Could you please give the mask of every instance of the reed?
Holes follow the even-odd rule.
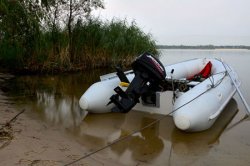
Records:
[[[26,39],[25,42],[14,41],[14,45],[10,39],[0,40],[0,49],[1,53],[0,58],[0,63],[10,69],[28,72],[42,72],[50,73],[70,71],[78,71],[95,68],[111,67],[115,64],[119,63],[127,67],[135,57],[144,52],[149,52],[153,54],[158,55],[155,42],[150,34],[146,34],[138,27],[134,21],[129,23],[125,20],[114,19],[110,22],[101,20],[97,18],[92,18],[85,21],[79,21],[73,26],[72,35],[72,48],[69,50],[69,37],[66,28],[62,28],[56,27],[44,29],[40,29],[39,33],[34,33],[31,40]],[[25,46],[28,41],[33,42]]]

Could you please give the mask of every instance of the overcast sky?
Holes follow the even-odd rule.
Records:
[[[104,0],[105,4],[105,9],[94,12],[103,19],[111,20],[114,16],[121,19],[125,18],[131,22],[131,20],[135,20],[139,27],[146,33],[151,33],[153,37],[157,42],[157,44],[177,45],[181,44],[188,45],[202,45],[206,44],[223,45],[250,45],[250,0]]]

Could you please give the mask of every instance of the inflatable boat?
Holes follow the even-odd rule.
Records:
[[[212,58],[194,59],[170,65],[164,66],[159,60],[149,53],[145,53],[136,58],[132,65],[132,71],[123,72],[121,68],[117,66],[117,72],[108,74],[100,77],[100,81],[93,84],[87,90],[81,97],[79,101],[80,107],[85,110],[92,113],[102,113],[113,112],[126,113],[133,110],[173,116],[174,122],[177,128],[186,131],[200,131],[208,129],[212,126],[236,91],[236,88],[240,86],[240,82],[237,75],[232,68],[221,60]]]

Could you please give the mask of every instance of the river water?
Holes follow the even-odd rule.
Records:
[[[123,165],[228,165],[250,165],[250,134],[249,130],[250,124],[249,118],[242,120],[245,115],[245,108],[237,94],[236,94],[226,107],[221,115],[212,128],[203,132],[195,133],[187,133],[179,130],[175,127],[171,117],[167,117],[158,123],[132,136],[128,139],[118,143],[100,152],[100,156],[103,153],[108,154],[110,160],[114,160]],[[149,114],[135,111],[131,111],[126,114],[116,114],[112,113],[102,114],[87,114],[87,112],[80,109],[78,103],[79,98],[90,85],[98,80],[100,75],[111,71],[96,70],[74,74],[66,74],[54,76],[22,76],[16,77],[9,82],[9,90],[8,95],[19,109],[25,108],[27,113],[31,118],[44,121],[52,126],[57,125],[66,130],[61,130],[72,136],[78,143],[92,151],[98,149],[117,139],[121,138],[161,117],[162,115]],[[249,75],[250,50],[221,50],[161,50],[161,61],[165,64],[172,64],[177,62],[195,58],[208,57],[212,57],[221,58],[232,66],[237,72],[242,83],[241,88],[243,95],[250,105],[250,89],[249,84],[250,80]]]

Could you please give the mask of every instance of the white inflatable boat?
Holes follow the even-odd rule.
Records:
[[[174,122],[179,129],[187,131],[201,131],[210,128],[223,110],[236,91],[236,89],[232,81],[232,78],[237,87],[240,85],[237,75],[230,66],[217,59],[206,58],[204,59],[195,59],[167,66],[163,66],[159,60],[147,53],[145,53],[137,58],[132,65],[133,70],[124,73],[117,67],[117,73],[113,73],[101,76],[101,81],[93,84],[81,97],[79,103],[81,108],[93,113],[119,112],[126,113],[132,109],[146,112],[163,114],[173,116]]]

